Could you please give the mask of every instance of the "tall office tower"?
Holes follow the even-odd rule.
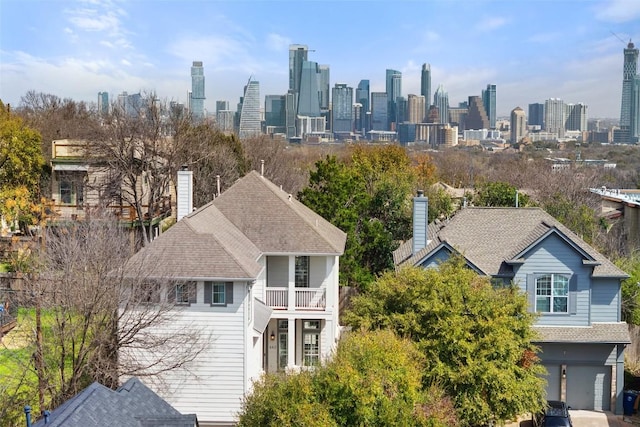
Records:
[[[422,95],[409,94],[407,100],[408,108],[408,114],[407,121],[411,123],[421,123],[425,121],[426,116],[425,97]]]
[[[355,98],[356,103],[361,104],[360,117],[359,123],[356,123],[356,129],[360,131],[364,130],[364,132],[370,130],[370,123],[367,123],[367,118],[370,117],[370,84],[369,80],[361,80],[358,85],[356,89]]]
[[[371,130],[385,131],[389,130],[388,125],[388,100],[386,92],[371,92]]]
[[[488,84],[486,90],[482,90],[482,98],[484,107],[486,112],[489,119],[489,125],[491,129],[495,129],[496,125],[496,84]]]
[[[468,101],[468,109],[465,126],[465,130],[476,130],[489,129],[490,122],[483,105],[481,97],[477,96],[469,96]]]
[[[289,139],[296,137],[297,134],[296,129],[296,118],[297,98],[297,94],[290,89],[285,96],[285,117],[286,137]]]
[[[427,123],[436,124],[440,123],[440,113],[438,107],[435,105],[431,105],[427,113]]]
[[[99,92],[98,95],[98,113],[103,116],[104,116],[108,115],[109,111],[109,97],[108,92]]]
[[[300,77],[302,69],[302,63],[308,60],[308,47],[304,45],[293,44],[289,46],[289,90],[291,90],[295,93],[299,93],[300,87]]]
[[[588,109],[588,105],[581,103],[575,104],[566,104],[566,113],[565,129],[572,131],[587,131]]]
[[[392,129],[397,131],[397,125],[406,121],[408,116],[408,106],[407,99],[402,96],[396,98],[396,116],[395,123],[396,129]]]
[[[204,70],[202,61],[193,61],[191,69],[192,86],[190,103],[191,113],[192,120],[199,121],[204,119],[205,84]]]
[[[286,125],[286,95],[265,95],[265,126],[267,130],[267,133],[277,133],[283,132]],[[273,129],[273,132],[269,131]]]
[[[629,143],[636,143],[640,142],[640,75],[636,75],[633,81],[632,100],[631,119],[629,131]]]
[[[253,136],[260,134],[261,130],[260,105],[259,82],[254,80],[250,77],[248,82],[244,89],[244,93],[240,110],[239,126],[239,130],[238,134],[241,139]]]
[[[528,126],[540,126],[541,129],[544,128],[544,104],[540,103],[533,103],[528,106],[529,111],[528,118]]]
[[[391,129],[391,123],[396,122],[398,118],[397,103],[397,98],[402,96],[401,84],[402,82],[402,73],[396,70],[388,69],[386,71],[386,89],[388,105],[388,129]]]
[[[449,115],[448,111],[449,107],[448,94],[444,89],[444,85],[440,84],[437,89],[434,95],[434,105],[438,108],[440,123],[449,123]]]
[[[353,131],[354,122],[353,117],[353,88],[349,87],[345,84],[336,84],[332,90],[332,131],[335,133],[349,133]]]
[[[620,134],[616,142],[623,143],[630,143],[632,138],[631,133],[631,124],[633,120],[632,115],[639,113],[637,108],[634,109],[633,100],[633,92],[634,80],[637,74],[637,68],[639,51],[631,41],[624,50],[623,79],[621,104],[620,125]]]
[[[455,107],[449,107],[449,123],[453,126],[457,126],[459,132],[464,132],[466,129],[466,119],[468,111],[468,102],[458,103],[464,105],[462,108],[461,106]]]
[[[331,92],[330,83],[330,69],[329,65],[318,65],[319,75],[320,101],[320,106],[321,110],[328,111],[330,104],[330,90]]]
[[[550,98],[545,101],[545,131],[550,132],[557,133],[558,137],[564,137],[565,125],[565,106],[563,101],[558,98]]]
[[[301,70],[300,79],[297,114],[298,116],[321,117],[320,98],[320,87],[319,89],[320,77],[319,68],[317,63],[312,61],[303,61]]]
[[[229,110],[229,102],[225,100],[220,100],[216,101],[216,112],[221,111],[225,111]]]
[[[421,78],[421,95],[425,98],[425,102],[430,104],[425,106],[426,111],[430,105],[431,99],[431,68],[429,63],[425,63],[422,65]]]
[[[510,117],[510,140],[512,144],[516,144],[525,136],[526,132],[526,119],[525,112],[520,107],[516,107],[516,108],[512,110]]]

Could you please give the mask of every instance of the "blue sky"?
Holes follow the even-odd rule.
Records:
[[[330,66],[331,84],[342,83],[355,87],[361,79],[370,79],[372,91],[383,91],[386,68],[403,71],[402,94],[420,93],[420,69],[423,62],[432,64],[432,94],[440,83],[448,91],[451,106],[481,92],[489,82],[497,85],[497,115],[507,115],[512,108],[554,97],[589,104],[589,117],[619,117],[624,46],[631,37],[640,46],[640,0],[430,0],[274,1],[135,0],[131,1],[0,0],[0,100],[16,105],[27,91],[32,90],[95,103],[99,91],[108,91],[112,97],[121,92],[155,91],[162,99],[186,102],[192,60],[202,60],[206,79],[206,108],[213,112],[216,100],[227,100],[234,109],[250,75],[260,82],[261,95],[285,93],[288,87],[288,45],[293,43],[309,45],[309,59]]]

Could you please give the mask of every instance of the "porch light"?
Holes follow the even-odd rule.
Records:
[[[273,341],[275,340],[275,333],[272,331],[270,335],[270,340]]]

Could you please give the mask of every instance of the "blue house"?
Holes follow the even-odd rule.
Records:
[[[574,409],[622,412],[624,379],[624,350],[630,340],[626,323],[621,321],[621,283],[628,275],[550,215],[538,208],[464,208],[447,221],[427,223],[428,200],[419,192],[413,203],[413,238],[403,243],[393,254],[396,267],[407,265],[433,268],[453,254],[462,254],[468,267],[496,282],[515,284],[528,294],[530,311],[540,313],[534,328],[538,331],[539,358],[547,370],[547,398],[551,400],[564,400]]]

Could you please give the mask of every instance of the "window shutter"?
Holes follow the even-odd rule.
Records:
[[[573,274],[570,279],[569,284],[569,310],[570,314],[577,314],[577,282],[578,276],[575,274]]]
[[[208,281],[204,281],[204,303],[209,304],[213,303],[212,302],[212,282]]]
[[[527,291],[529,303],[529,308],[531,312],[535,312],[535,302],[536,294],[535,279],[535,275],[533,274],[528,274],[526,279],[527,283]]]
[[[233,282],[228,282],[226,283],[225,296],[225,305],[229,305],[233,303]]]

